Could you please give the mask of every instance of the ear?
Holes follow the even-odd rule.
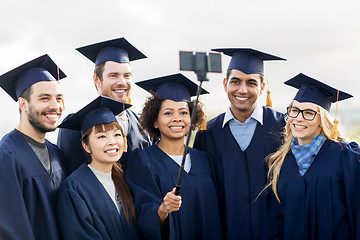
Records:
[[[226,93],[227,91],[227,78],[224,78],[223,81],[223,86]]]
[[[260,92],[260,96],[262,94],[265,88],[265,81],[261,82],[263,83],[260,82],[261,86],[259,87],[261,87]]]
[[[97,90],[99,91],[99,89],[101,85],[101,81],[99,77],[98,77],[94,72],[93,77],[94,84]]]
[[[156,120],[153,125],[155,129],[156,128],[157,129],[158,128],[158,124]]]
[[[21,97],[18,99],[18,103],[19,109],[23,112],[27,112],[28,110],[28,101],[25,99]]]
[[[91,150],[89,146],[87,145],[82,141],[83,142],[81,142],[84,149],[87,153],[91,154]]]

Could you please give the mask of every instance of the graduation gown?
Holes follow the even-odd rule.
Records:
[[[277,187],[279,196],[281,203],[284,220],[284,235],[285,239],[295,239],[307,240],[316,239],[320,240],[339,239],[343,240],[352,239],[360,239],[360,193],[359,189],[360,177],[360,159],[359,146],[355,143],[337,143],[327,139],[310,166],[303,176],[300,175],[296,161],[293,155],[290,151],[285,159],[280,172]]]
[[[59,128],[58,136],[57,140],[57,144],[63,154],[65,158],[65,164],[69,174],[75,170],[82,164],[87,162],[87,158],[84,150],[81,144],[81,135],[80,131],[62,128]],[[129,124],[127,136],[127,152],[123,153],[120,162],[125,166],[129,154],[136,148],[144,148],[152,144],[147,136],[143,134],[139,126],[138,120],[138,116],[131,110],[127,109],[126,111],[129,118]],[[73,114],[69,114],[63,121],[64,121]]]
[[[221,230],[215,184],[215,178],[208,154],[190,148],[191,166],[189,173],[184,171],[183,175],[181,191],[182,203],[180,210],[170,213],[168,218],[169,232],[169,239],[200,240],[221,239]],[[133,194],[139,228],[146,239],[161,239],[160,226],[157,210],[167,192],[171,191],[176,185],[178,173],[180,167],[166,154],[157,146],[157,145],[153,145],[145,149],[138,149],[134,151],[128,164],[125,176]]]
[[[220,210],[224,235],[224,239],[266,239],[281,238],[282,226],[280,207],[273,195],[268,194],[265,192],[258,196],[265,186],[267,181],[267,165],[264,158],[271,153],[275,152],[281,144],[281,133],[285,124],[284,119],[284,115],[269,108],[263,106],[263,126],[258,122],[255,131],[248,148],[243,152],[232,135],[228,122],[223,129],[222,126],[225,113],[207,122],[207,131],[198,131],[194,144],[194,148],[209,152],[212,156],[219,188],[218,193],[220,205]]]
[[[83,164],[66,179],[60,188],[57,209],[58,219],[63,239],[102,239],[106,240],[139,239],[135,224],[128,225],[123,212],[119,213],[113,201],[101,183],[87,165]]]
[[[51,162],[51,174],[48,173],[32,149],[21,134],[14,130],[3,137],[0,143],[0,191],[1,195],[0,200],[0,239],[36,239],[38,240],[59,239],[59,234],[55,216],[55,212],[54,208],[58,190],[62,181],[65,177],[65,173],[62,169],[61,156],[59,149],[54,145],[46,140]]]

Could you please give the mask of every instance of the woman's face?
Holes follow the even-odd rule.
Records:
[[[97,165],[111,165],[115,162],[119,160],[122,155],[124,148],[124,139],[121,130],[116,128],[109,131],[104,131],[96,133],[94,128],[89,137],[88,146],[84,142],[83,145],[84,149],[91,155],[92,160],[91,164],[93,167]]]
[[[315,136],[319,135],[321,132],[321,124],[320,119],[319,108],[316,104],[308,102],[301,102],[301,103],[294,100],[292,106],[292,107],[296,108],[300,110],[311,110],[316,112],[316,115],[314,119],[310,121],[311,120],[306,120],[302,117],[304,116],[300,112],[296,118],[288,117],[288,121],[290,125],[291,131],[294,137],[297,138],[299,145],[301,145],[310,144]]]
[[[178,102],[170,100],[163,100],[156,122],[154,123],[154,127],[159,129],[162,141],[166,139],[173,139],[171,140],[179,139],[183,139],[186,134],[188,133],[190,125],[190,113],[189,108],[187,102]]]

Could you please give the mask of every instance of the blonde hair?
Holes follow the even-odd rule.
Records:
[[[277,190],[277,186],[278,180],[283,163],[285,158],[289,152],[291,148],[291,144],[293,137],[291,131],[289,122],[287,122],[283,133],[284,137],[283,143],[281,147],[280,147],[278,151],[270,155],[266,158],[269,168],[268,172],[268,176],[269,182],[265,188],[271,187],[271,188],[275,195],[278,201],[280,201]],[[336,138],[330,136],[334,125],[333,121],[334,121],[329,112],[320,106],[318,106],[319,110],[321,134],[323,134],[326,138],[336,142],[346,141],[346,138],[338,129]],[[292,103],[288,106],[292,106],[293,102]]]

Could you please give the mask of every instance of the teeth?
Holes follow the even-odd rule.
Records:
[[[105,152],[110,153],[116,153],[118,151],[114,149],[115,150],[108,150]]]
[[[58,117],[58,115],[56,114],[45,114],[46,117],[50,119],[57,119]]]
[[[234,97],[237,99],[243,101],[248,99],[249,98],[238,97]]]
[[[114,92],[119,93],[123,93],[127,90],[114,90]]]
[[[303,126],[302,126],[294,124],[294,127],[300,129],[305,129],[307,127]]]
[[[169,128],[177,130],[182,129],[182,127],[171,127]]]

